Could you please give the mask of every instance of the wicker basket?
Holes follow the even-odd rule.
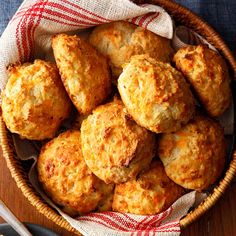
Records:
[[[37,194],[32,186],[29,182],[27,174],[28,170],[28,167],[20,161],[15,158],[15,153],[11,135],[7,130],[1,116],[0,117],[0,139],[4,156],[12,176],[23,193],[26,198],[30,201],[30,203],[36,207],[38,211],[60,226],[63,227],[69,231],[79,234],[81,234],[70,226],[68,222],[63,219],[58,213],[48,206],[46,202]],[[235,80],[236,70],[236,62],[231,52],[219,35],[206,23],[200,18],[190,11],[174,2],[166,0],[158,0],[142,1],[135,1],[141,3],[150,3],[162,6],[171,14],[175,21],[188,27],[199,33],[218,49],[228,62],[231,69],[232,76]],[[229,185],[233,178],[236,171],[236,151],[234,150],[230,164],[228,167],[224,177],[214,189],[210,196],[196,208],[181,219],[180,224],[182,228],[188,225],[198,218],[212,206],[214,205]]]

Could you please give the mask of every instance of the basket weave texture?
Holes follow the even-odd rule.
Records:
[[[74,228],[46,203],[33,188],[28,179],[28,168],[21,161],[16,159],[16,155],[13,144],[12,138],[10,132],[7,130],[0,113],[0,140],[3,152],[3,156],[5,157],[7,164],[12,176],[24,195],[30,202],[30,203],[36,207],[38,211],[57,224],[71,232],[79,234]],[[211,27],[199,17],[190,11],[176,3],[169,0],[156,0],[142,1],[134,1],[140,3],[152,3],[161,6],[169,12],[176,22],[186,26],[190,28],[201,35],[217,48],[225,59],[226,59],[231,70],[231,75],[234,80],[236,77],[236,62],[231,52],[220,36],[216,33],[212,27]],[[225,191],[236,174],[236,150],[234,150],[231,161],[224,176],[208,197],[200,205],[185,216],[180,222],[181,228],[185,227],[194,221],[207,211],[211,207],[212,207]]]

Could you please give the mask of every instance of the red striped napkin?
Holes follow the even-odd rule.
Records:
[[[113,212],[96,213],[92,213],[85,216],[82,216],[76,219],[72,219],[64,214],[62,214],[65,219],[74,227],[78,230],[84,235],[98,235],[121,236],[125,235],[140,236],[156,235],[165,236],[173,236],[180,235],[180,227],[179,220],[185,215],[186,215],[190,207],[194,204],[196,196],[196,192],[192,191],[178,199],[174,204],[165,211],[157,215],[145,216],[129,214]],[[202,197],[206,197],[203,194]]]
[[[91,27],[96,25],[118,20],[127,20],[148,29],[153,32],[161,36],[172,39],[173,35],[173,26],[171,18],[167,12],[162,8],[157,6],[147,4],[138,6],[128,0],[60,0],[25,0],[10,22],[0,39],[0,72],[1,76],[0,83],[0,88],[3,89],[7,81],[6,66],[12,63],[20,61],[23,62],[31,60],[34,58],[49,58],[51,51],[51,36],[57,33],[64,32],[73,32]],[[176,235],[180,234],[179,220],[184,216],[195,201],[195,192],[192,192],[182,197],[163,213],[151,216],[143,216],[110,212],[100,213],[94,213],[74,219],[62,212],[48,199],[46,199],[70,224],[85,235]],[[32,183],[37,189],[40,192],[36,182],[36,178],[31,178]],[[42,193],[45,199],[47,197]]]
[[[38,57],[44,57],[46,53],[50,50],[50,39],[53,34],[64,32],[73,31],[90,27],[97,25],[119,20],[127,20],[146,28],[164,37],[172,38],[173,34],[173,27],[171,18],[165,10],[157,6],[147,4],[139,6],[128,0],[117,0],[113,1],[107,0],[25,0],[9,23],[0,40],[0,50],[1,54],[0,63],[0,72],[3,77],[0,82],[0,88],[4,87],[7,81],[6,72],[6,67],[9,63],[13,63],[17,61],[28,61],[33,58]]]

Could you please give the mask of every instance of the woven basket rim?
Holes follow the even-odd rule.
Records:
[[[236,61],[231,51],[222,38],[215,30],[212,26],[211,26],[199,16],[190,10],[183,6],[171,0],[170,1],[162,0],[151,0],[149,1],[159,5],[166,9],[170,8],[174,9],[184,16],[188,16],[194,23],[199,25],[205,30],[197,33],[201,35],[206,38],[210,41],[210,39],[214,39],[214,42],[210,42],[218,49],[219,49],[222,55],[228,62],[232,70],[232,77],[235,81],[236,77]],[[201,216],[214,205],[223,194],[227,188],[230,184],[236,174],[236,148],[235,145],[232,153],[232,157],[228,168],[223,178],[219,181],[218,186],[214,188],[213,192],[197,207],[190,212],[184,217],[180,220],[180,224],[181,228],[184,228],[191,223],[196,220]],[[205,36],[208,34],[209,38]]]
[[[23,194],[36,209],[41,213],[61,227],[66,229],[77,234],[81,234],[76,230],[61,216],[57,213],[42,200],[40,196],[36,193],[30,183],[25,179],[23,170],[19,168],[18,163],[19,161],[15,159],[12,151],[10,147],[8,138],[7,134],[8,130],[7,130],[2,118],[0,110],[0,142],[2,147],[3,155],[5,159],[11,174],[17,185],[21,190]],[[235,76],[236,74],[236,62],[230,50],[222,39],[216,31],[197,15],[186,8],[172,1],[160,0],[152,0],[151,3],[162,6],[166,9],[172,9],[171,12],[176,11],[181,14],[188,19],[191,19],[194,24],[198,25],[204,29],[205,37],[206,35],[215,40],[214,41],[213,44],[220,50],[222,54],[227,60]],[[219,182],[218,186],[214,188],[213,192],[200,205],[180,220],[180,225],[182,229],[197,219],[206,212],[209,208],[213,206],[222,195],[225,191],[234,177],[236,173],[236,150],[234,149],[231,161],[228,169],[225,174],[224,178]]]

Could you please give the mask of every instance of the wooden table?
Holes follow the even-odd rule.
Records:
[[[218,203],[199,220],[188,227],[184,230],[182,235],[187,236],[232,236],[236,235],[236,208],[235,204],[236,202],[236,183],[233,183],[232,185]],[[44,216],[37,212],[37,211],[28,201],[17,187],[15,182],[12,178],[8,169],[5,162],[0,149],[0,196],[7,205],[15,214],[21,221],[34,223],[42,225],[56,232],[60,235],[67,236],[73,236],[73,234],[59,227]],[[0,223],[4,222],[0,217]]]

